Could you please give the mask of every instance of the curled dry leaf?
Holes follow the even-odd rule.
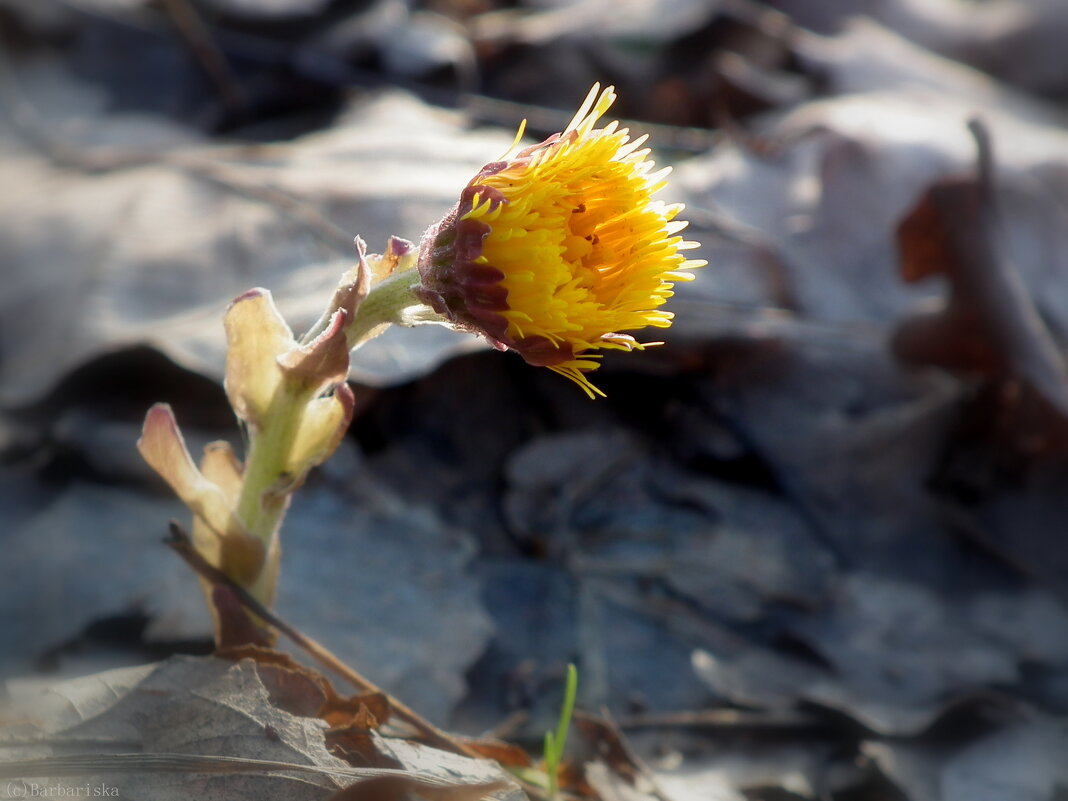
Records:
[[[334,727],[362,723],[374,728],[389,721],[391,714],[388,698],[381,693],[363,693],[348,697],[340,695],[326,676],[298,662],[288,653],[257,646],[240,646],[216,652],[218,657],[232,660],[251,659],[256,663],[266,682],[273,682],[272,701],[278,706],[300,714],[318,716]]]
[[[1041,401],[1031,405],[1054,425],[1054,438],[1068,444],[1068,369],[1061,351],[1000,242],[1003,236],[997,211],[993,157],[988,131],[979,121],[969,123],[978,147],[978,164],[974,173],[943,177],[928,188],[898,226],[897,235],[903,279],[912,282],[943,274],[950,282],[949,302],[942,308],[912,316],[900,325],[892,341],[895,352],[905,360],[1019,382]],[[1061,421],[1049,420],[1051,411]]]

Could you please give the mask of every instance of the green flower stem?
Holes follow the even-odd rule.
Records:
[[[263,543],[267,555],[265,564],[257,580],[249,590],[262,603],[271,604],[280,553],[277,541],[277,533],[288,504],[289,495],[285,490],[286,467],[307,405],[313,398],[302,386],[292,386],[294,382],[284,379],[276,390],[259,431],[250,431],[250,441],[241,493],[238,500],[237,513],[249,532]]]
[[[349,347],[354,348],[376,335],[383,328],[393,323],[406,324],[404,310],[423,305],[413,294],[413,290],[419,283],[419,273],[412,268],[394,274],[375,286],[359,306],[354,317],[347,325],[345,331]]]

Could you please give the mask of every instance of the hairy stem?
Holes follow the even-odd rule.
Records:
[[[260,430],[251,432],[242,488],[237,505],[237,513],[249,533],[261,540],[266,550],[266,562],[258,578],[249,589],[255,597],[268,604],[272,602],[280,555],[277,537],[278,531],[289,502],[289,494],[286,490],[288,460],[303,418],[305,407],[310,398],[290,381],[283,381],[275,392]]]
[[[346,326],[346,336],[351,349],[380,333],[380,329],[393,323],[404,324],[412,324],[406,320],[406,310],[422,306],[413,293],[413,288],[419,284],[419,275],[417,271],[409,269],[394,274],[375,286],[360,305],[354,317]]]

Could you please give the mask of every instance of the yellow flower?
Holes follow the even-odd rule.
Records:
[[[465,188],[455,209],[425,235],[420,255],[421,297],[456,325],[486,336],[496,347],[518,351],[530,364],[548,367],[578,383],[591,397],[602,394],[584,375],[597,368],[600,349],[632,350],[659,343],[639,343],[625,331],[670,326],[673,314],[660,308],[673,293],[673,282],[692,280],[692,271],[706,262],[686,259],[681,251],[698,246],[677,235],[687,224],[675,219],[684,206],[653,200],[671,168],[654,171],[642,136],[634,141],[616,122],[593,128],[617,97],[612,86],[599,93],[596,84],[565,131],[483,168]]]

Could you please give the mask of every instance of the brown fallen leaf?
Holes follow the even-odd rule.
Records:
[[[384,755],[378,750],[368,728],[354,724],[348,727],[329,729],[324,735],[328,752],[353,765],[359,765],[390,768],[397,768],[401,767],[399,762]]]
[[[365,729],[376,729],[390,719],[391,709],[388,697],[382,692],[370,692],[355,695],[347,698],[337,695],[330,696],[318,713],[330,726],[354,726]]]
[[[217,652],[218,657],[235,661],[250,659],[255,662],[261,679],[267,688],[271,703],[276,707],[296,715],[307,717],[317,717],[328,698],[327,680],[319,674],[297,663],[289,655],[259,646],[245,646]]]
[[[491,759],[508,768],[518,767],[519,768],[530,767],[532,762],[527,751],[513,744],[500,740],[483,737],[475,738],[462,737],[458,739],[474,753],[484,758]]]
[[[289,654],[265,647],[249,645],[225,649],[217,652],[217,656],[235,661],[250,659],[255,662],[271,694],[272,703],[295,714],[319,717],[335,728],[353,726],[364,729],[375,728],[389,721],[391,710],[388,697],[382,692],[366,692],[348,696],[341,695],[326,676],[298,662]]]

